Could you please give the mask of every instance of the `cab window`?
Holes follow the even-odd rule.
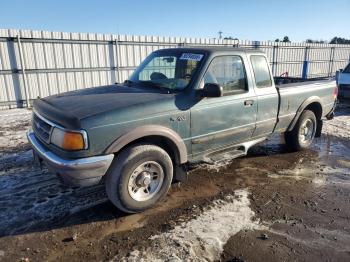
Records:
[[[208,68],[204,76],[203,81],[203,85],[207,83],[214,83],[218,84],[223,87],[224,94],[238,93],[247,92],[247,82],[245,69],[241,57],[237,56],[220,56],[213,59]]]
[[[257,87],[260,88],[265,88],[270,87],[272,86],[272,82],[268,64],[266,58],[263,56],[255,55],[250,57],[254,73],[255,81]]]

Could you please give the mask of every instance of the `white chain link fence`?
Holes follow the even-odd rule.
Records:
[[[0,109],[27,106],[33,99],[73,90],[124,81],[149,53],[158,49],[185,46],[235,46],[260,49],[268,53],[274,76],[279,76],[286,73],[291,77],[313,78],[334,76],[337,70],[344,67],[349,61],[350,55],[350,45],[311,44],[301,43],[285,43],[281,42],[224,40],[204,38],[192,38],[118,35],[101,34],[55,32],[23,30],[12,30],[0,29]]]

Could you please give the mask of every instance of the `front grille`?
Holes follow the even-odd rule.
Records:
[[[52,125],[51,125],[38,116],[34,113],[33,114],[32,125],[35,135],[42,140],[47,143],[51,142],[50,141],[50,137],[52,129]]]

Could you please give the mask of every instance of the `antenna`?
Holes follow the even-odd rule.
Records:
[[[217,33],[219,34],[219,39],[222,39],[222,36],[223,32],[221,30]]]

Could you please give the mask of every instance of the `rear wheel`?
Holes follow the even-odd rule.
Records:
[[[317,121],[314,113],[309,110],[305,110],[301,115],[298,120],[292,131],[286,132],[285,135],[285,140],[288,147],[293,150],[298,151],[308,148],[312,143],[316,133],[317,127]]]
[[[107,194],[112,203],[124,212],[133,213],[140,212],[151,207],[166,195],[170,187],[173,176],[173,165],[170,156],[160,147],[153,145],[138,144],[125,149],[116,157],[107,173],[106,184],[106,188]]]

